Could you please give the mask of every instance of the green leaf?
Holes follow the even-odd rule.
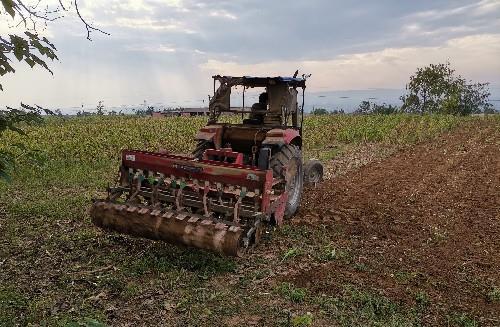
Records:
[[[44,36],[42,40],[54,50],[57,50],[53,43],[52,43],[45,37]]]
[[[0,151],[0,170],[4,170],[13,166],[14,162],[13,156],[10,152],[4,151]]]
[[[7,13],[13,18],[15,17],[15,9],[14,11],[15,4],[13,0],[1,0],[2,2],[2,4]]]
[[[11,42],[13,46],[14,47],[13,52],[15,56],[19,61],[23,60],[24,57],[28,57],[30,53],[28,43],[28,41],[23,38],[16,35],[10,35]]]
[[[28,58],[26,58],[25,61],[32,69],[36,64],[32,59]]]
[[[0,76],[2,76],[8,73],[13,73],[15,72],[14,68],[10,65],[9,60],[3,53],[0,53]]]

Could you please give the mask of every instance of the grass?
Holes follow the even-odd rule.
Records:
[[[424,291],[418,291],[415,295],[415,300],[418,306],[422,307],[423,308],[427,307],[430,303],[430,299],[428,294]]]
[[[296,248],[293,248],[289,249],[284,253],[282,257],[282,261],[286,261],[299,255],[300,255],[300,250]]]
[[[500,302],[500,288],[498,287],[494,287],[488,292],[487,297],[488,301],[493,302]]]
[[[413,280],[418,276],[418,273],[414,272],[399,271],[395,273],[394,276],[397,282],[401,284],[407,284]]]
[[[307,313],[303,315],[298,315],[292,318],[291,325],[291,326],[296,327],[304,327],[311,326],[313,323],[313,317],[311,313]]]
[[[170,245],[101,232],[93,227],[86,211],[92,198],[102,196],[106,186],[114,182],[120,158],[120,150],[124,148],[155,150],[162,148],[175,153],[187,153],[194,147],[194,132],[206,122],[201,118],[183,118],[156,119],[125,117],[90,117],[74,119],[49,118],[43,125],[27,128],[28,136],[24,138],[10,132],[0,145],[0,150],[12,144],[21,143],[31,150],[39,150],[47,160],[38,165],[25,158],[19,159],[11,184],[0,183],[0,325],[97,326],[127,322],[132,325],[144,323],[217,326],[226,324],[230,317],[245,319],[253,315],[264,316],[266,325],[280,325],[309,326],[320,318],[342,325],[406,325],[415,320],[403,307],[372,291],[347,287],[337,296],[325,296],[289,283],[281,283],[274,289],[268,287],[280,271],[290,269],[311,258],[317,265],[330,261],[352,265],[351,249],[335,244],[336,231],[304,226],[287,226],[276,232],[272,243],[265,243],[267,255],[237,260],[198,250],[174,247]],[[396,115],[392,116],[333,116],[307,117],[305,121],[305,157],[318,156],[324,160],[329,160],[358,144],[374,142],[399,146],[418,142],[446,132],[470,119],[450,116],[425,116]],[[282,308],[292,308],[296,314],[291,321]],[[493,301],[498,301],[498,291],[487,295]],[[362,264],[354,264],[361,272],[369,269]],[[420,302],[426,302],[422,295]]]
[[[300,303],[304,301],[306,297],[307,293],[306,289],[302,288],[296,288],[293,284],[287,283],[281,283],[277,288],[276,290],[280,295],[289,300],[295,303]]]
[[[57,326],[105,326],[99,320],[104,318],[102,313],[90,307],[86,308],[81,314],[82,317],[75,320],[69,315],[65,313],[61,313],[54,309],[54,301],[42,296],[30,299],[30,298],[13,289],[0,286],[0,326],[12,326],[36,324],[38,325]],[[97,317],[99,318],[90,318],[90,316]],[[52,308],[53,313],[48,310]]]
[[[5,288],[0,288],[0,325],[5,326],[11,324],[17,318],[23,319],[23,317],[17,317],[18,310],[27,308],[28,304],[28,300],[24,296],[13,289]]]
[[[345,250],[336,248],[331,245],[326,245],[317,255],[318,260],[323,262],[332,261],[342,260],[348,262],[349,262],[350,257],[349,253]]]
[[[465,313],[454,313],[448,316],[448,325],[452,326],[465,327],[478,327],[479,325],[478,321]]]
[[[218,274],[222,274],[235,271],[236,265],[234,259],[220,256],[210,253],[199,251],[194,252],[189,250],[178,252],[173,255],[171,251],[166,252],[154,250],[142,256],[139,260],[135,260],[126,270],[133,276],[141,276],[147,273],[159,274],[171,271],[187,271],[195,273],[197,277],[205,279]]]
[[[315,297],[314,301],[320,306],[323,315],[332,318],[343,326],[412,326],[418,323],[416,315],[411,310],[407,310],[404,306],[394,302],[383,296],[375,292],[360,289],[352,285],[344,285],[338,296],[332,296],[322,295]]]

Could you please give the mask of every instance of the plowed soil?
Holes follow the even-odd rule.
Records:
[[[346,175],[326,182],[314,190],[306,192],[301,213],[293,223],[313,225],[323,224],[340,231],[335,243],[350,249],[356,261],[369,269],[362,271],[350,265],[341,266],[332,262],[319,265],[304,271],[293,273],[285,278],[296,285],[327,294],[335,294],[341,284],[349,283],[377,290],[388,297],[402,302],[415,303],[415,291],[426,295],[424,301],[431,301],[423,321],[434,326],[447,323],[442,319],[451,312],[470,312],[484,325],[500,325],[500,301],[492,299],[492,288],[500,285],[500,132],[497,125],[483,126],[478,122],[429,142],[398,153],[386,159],[363,167]]]

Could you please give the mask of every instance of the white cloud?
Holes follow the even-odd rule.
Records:
[[[119,19],[122,18],[124,19],[128,16],[125,14],[139,14],[143,17],[148,17],[155,13],[156,10],[164,7],[174,9],[179,12],[185,12],[190,11],[184,7],[182,0],[105,0],[107,1],[99,0],[86,0],[79,3],[79,10],[85,18],[94,18],[103,13],[107,16],[113,16]],[[73,7],[71,2],[64,6],[70,9]],[[107,19],[102,19],[106,25]],[[63,0],[63,2],[69,0]]]
[[[230,20],[237,20],[238,18],[237,16],[225,10],[212,10],[211,12],[210,10],[209,16],[213,17],[229,19]]]
[[[130,51],[149,52],[156,52],[173,53],[178,51],[178,49],[174,46],[170,44],[161,44],[157,45],[130,45],[126,46],[126,50]]]
[[[469,36],[450,40],[441,46],[425,47],[388,48],[380,51],[339,56],[330,60],[284,61],[277,61],[255,64],[248,64],[233,62],[225,62],[212,59],[201,65],[201,69],[211,74],[218,73],[229,75],[291,75],[297,68],[303,73],[311,73],[312,77],[309,84],[312,91],[382,88],[402,88],[407,83],[409,76],[415,72],[416,68],[433,63],[444,62],[449,59],[458,72],[467,78],[483,81],[500,83],[500,34]]]
[[[463,14],[484,15],[492,13],[499,9],[500,9],[500,0],[483,0],[476,3],[471,4],[450,9],[449,8],[441,10],[429,10],[416,13],[409,16],[411,18],[415,18],[433,20],[438,20],[446,18]]]
[[[460,26],[447,26],[436,28],[425,27],[417,23],[410,24],[402,26],[402,37],[406,38],[415,37],[419,37],[448,36],[460,34],[472,34],[478,30],[478,27],[473,27],[464,25]]]
[[[126,1],[120,1],[117,5],[118,8],[123,10],[132,11],[146,11],[151,12],[153,11],[153,7],[145,2],[144,0],[130,0]]]
[[[482,0],[484,1],[480,1],[475,9],[474,13],[477,15],[481,15],[490,13],[500,9],[500,1],[496,0]]]
[[[136,29],[140,29],[160,31],[163,30],[177,31],[189,34],[194,34],[194,31],[186,27],[181,23],[177,21],[171,20],[156,20],[148,17],[142,18],[135,18],[119,17],[112,22],[104,24],[104,26],[115,26]]]

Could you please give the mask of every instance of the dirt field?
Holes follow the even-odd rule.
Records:
[[[390,298],[410,305],[415,302],[414,294],[420,291],[423,297],[420,301],[430,303],[423,320],[424,324],[441,325],[446,323],[442,319],[449,311],[468,312],[484,325],[500,325],[500,303],[492,299],[492,288],[500,284],[500,132],[497,126],[480,127],[473,125],[442,137],[436,141],[420,145],[379,162],[368,165],[343,177],[334,179],[307,193],[301,213],[293,224],[325,224],[337,230],[338,239],[333,240],[339,246],[351,249],[351,254],[358,263],[367,267],[366,271],[360,271],[353,266],[328,263],[314,266],[307,270],[293,273],[286,279],[301,287],[328,294],[336,294],[343,283],[353,283],[359,287],[373,289]]]
[[[104,232],[94,227],[85,211],[98,188],[92,183],[72,188],[47,187],[52,200],[36,201],[41,196],[14,190],[0,211],[0,325],[123,326],[495,326],[500,326],[500,121],[479,119],[464,123],[450,132],[419,144],[400,147],[365,144],[336,158],[328,165],[332,178],[314,189],[305,191],[300,213],[285,228],[272,232],[261,245],[242,259],[227,258],[201,251]],[[35,185],[34,189],[44,190],[44,185]]]

